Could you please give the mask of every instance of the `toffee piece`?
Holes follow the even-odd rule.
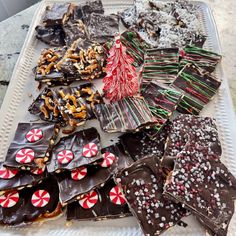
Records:
[[[119,187],[114,182],[111,178],[104,186],[98,189],[93,190],[86,194],[82,195],[80,200],[71,203],[67,206],[67,210],[66,214],[67,216],[67,220],[97,220],[112,219],[130,216],[131,214],[125,199]]]
[[[3,165],[10,168],[20,168],[23,170],[31,170],[37,168],[42,168],[47,161],[49,161],[50,156],[52,148],[59,131],[59,129],[57,125],[46,123],[19,123],[17,128],[15,134],[14,138],[9,147],[6,157],[6,159]]]
[[[141,159],[137,161],[129,167],[125,169],[118,173],[116,177],[116,181],[121,187],[128,204],[132,213],[137,219],[145,235],[158,235],[165,231],[169,228],[180,222],[182,217],[185,216],[186,212],[180,205],[173,202],[165,199],[163,195],[163,190],[165,178],[162,172],[160,167],[159,158],[154,156]]]

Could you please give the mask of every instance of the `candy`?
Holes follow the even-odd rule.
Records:
[[[29,148],[24,148],[20,150],[16,153],[15,160],[19,163],[24,164],[29,163],[33,161],[35,156],[34,150]]]
[[[35,175],[39,175],[43,174],[45,170],[45,166],[41,168],[38,168],[31,170],[31,173]]]
[[[40,140],[41,138],[42,140],[43,134],[41,129],[33,129],[29,131],[26,135],[26,139],[30,142],[32,143]]]
[[[110,167],[113,163],[116,158],[117,157],[113,154],[109,152],[105,152],[102,156],[103,157],[103,161],[100,163],[101,167]]]
[[[94,143],[90,143],[86,144],[83,148],[83,154],[81,154],[85,157],[91,157],[96,156],[98,152],[98,148],[96,144]]]
[[[96,191],[94,190],[92,190],[92,191],[84,195],[83,196],[79,201],[79,204],[85,209],[89,209],[91,208],[97,203],[98,199],[98,195]]]
[[[80,180],[84,178],[87,174],[87,168],[84,166],[81,167],[77,169],[72,170],[71,174],[71,178],[74,180]]]
[[[16,175],[19,171],[16,169],[8,169],[2,166],[0,169],[0,178],[5,179],[10,179],[16,176]]]
[[[57,156],[57,159],[60,164],[67,164],[73,160],[74,156],[73,152],[69,150],[63,150],[59,152]]]
[[[109,195],[110,199],[114,204],[121,205],[125,203],[126,201],[119,187],[118,186],[114,186],[116,187],[113,187],[110,191]]]
[[[17,204],[17,203],[19,200],[19,193],[16,191],[12,191],[14,192],[6,193],[5,194],[0,196],[0,205],[4,208],[8,208],[12,207]]]
[[[37,190],[37,191],[33,193],[31,200],[32,205],[35,207],[43,207],[47,205],[49,203],[50,199],[50,195],[47,191],[43,190]]]

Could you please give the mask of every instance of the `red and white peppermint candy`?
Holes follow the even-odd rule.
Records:
[[[91,208],[97,203],[98,199],[98,195],[96,191],[94,190],[91,191],[83,196],[79,201],[79,203],[81,206],[82,207],[85,209],[89,209]]]
[[[35,175],[39,175],[43,174],[45,170],[45,166],[41,168],[38,168],[31,170],[31,173]]]
[[[34,150],[33,150],[29,148],[24,148],[20,150],[16,153],[15,159],[17,162],[22,164],[29,163],[33,161],[35,156]]]
[[[0,170],[0,178],[3,179],[10,179],[14,177],[15,177],[18,172],[18,170],[16,169],[8,169],[4,167],[1,167]]]
[[[73,160],[74,156],[73,152],[69,150],[63,150],[59,152],[57,156],[58,162],[61,164],[67,164]]]
[[[87,174],[87,168],[84,166],[81,167],[73,170],[72,169],[71,176],[72,179],[78,181],[76,180],[80,180],[84,178]]]
[[[96,155],[98,152],[98,146],[94,143],[90,143],[86,144],[83,148],[82,156],[83,155],[85,157],[91,157],[96,156]]]
[[[43,207],[47,205],[49,203],[50,199],[50,195],[47,191],[43,190],[38,190],[32,195],[31,202],[34,207]]]
[[[43,135],[43,133],[41,129],[37,129],[37,128],[35,129],[31,129],[26,135],[26,139],[30,142],[32,143],[37,141],[41,139],[42,139]]]
[[[113,203],[117,205],[121,205],[125,203],[126,201],[119,187],[118,186],[114,186],[116,187],[113,187],[110,191],[109,195],[110,199]]]
[[[19,200],[19,193],[16,191],[12,191],[14,192],[6,193],[0,196],[0,206],[2,206],[4,208],[8,208],[12,207],[17,204],[17,203]]]
[[[117,157],[113,154],[109,152],[106,152],[102,155],[103,159],[103,160],[100,164],[101,167],[110,167],[113,163],[116,158]]]

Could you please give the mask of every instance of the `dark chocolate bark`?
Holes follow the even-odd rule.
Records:
[[[153,116],[146,103],[144,99],[140,98],[133,97],[129,97],[121,100],[117,102],[110,104],[101,104],[95,105],[94,112],[96,116],[100,123],[102,129],[107,132],[119,132],[136,131],[142,128],[149,126],[153,126],[157,123],[157,119]]]
[[[84,4],[83,4],[81,8],[82,8],[82,10],[83,16],[85,21],[87,21],[89,17],[92,13],[103,14],[104,14],[104,10],[103,5],[101,0],[96,0],[94,1],[88,1]]]
[[[52,151],[51,160],[47,167],[49,173],[54,171],[59,172],[62,170],[71,170],[78,167],[93,163],[101,159],[100,151],[101,147],[100,142],[100,136],[95,128],[91,128],[76,132],[71,135],[61,138],[59,142],[55,145]],[[95,147],[90,147],[86,148],[90,144]],[[91,149],[96,149],[96,151],[91,151]],[[92,156],[87,156],[88,152]],[[84,154],[84,147],[86,150]]]
[[[189,142],[177,156],[173,172],[171,173],[165,186],[165,190],[164,195],[181,203],[194,214],[198,217],[217,235],[226,235],[228,226],[234,211],[234,200],[236,197],[236,180],[220,160],[219,156],[214,154],[209,149],[196,142]]]
[[[126,28],[130,28],[132,26],[136,24],[137,16],[136,11],[136,7],[134,6],[132,6],[122,11],[119,15],[123,23]]]
[[[88,34],[91,41],[96,41],[100,43],[104,43],[108,41],[111,41],[119,30],[119,25],[118,16],[114,14],[109,15],[105,15],[96,13],[91,13],[88,19]]]
[[[0,222],[4,224],[14,225],[18,225],[24,223],[35,221],[39,217],[46,218],[55,216],[60,213],[59,200],[59,191],[56,179],[51,176],[45,179],[39,184],[31,188],[25,188],[16,192],[14,191],[14,195],[19,195],[13,200],[17,203],[11,207],[3,207],[4,202],[1,198],[0,215]],[[32,203],[32,196],[37,190],[42,190],[48,193],[46,196],[44,194],[44,200],[41,200],[36,201],[34,204],[39,205],[36,208]],[[39,207],[42,203],[42,201],[44,205],[47,201],[48,202],[45,206]],[[48,195],[50,196],[48,200]],[[4,203],[9,205],[9,203]],[[19,196],[19,200],[17,200]]]
[[[155,49],[148,49],[146,52],[144,59],[144,66],[143,70],[142,75],[145,80],[150,80],[165,83],[169,83],[173,82],[177,75],[179,70],[179,49],[177,48],[173,48],[159,49],[153,48]]]
[[[116,175],[116,180],[121,186],[126,199],[132,213],[137,219],[145,235],[158,235],[160,234],[169,228],[180,222],[182,217],[185,216],[186,212],[180,205],[168,200],[163,197],[163,191],[164,183],[165,179],[160,167],[159,158],[154,156],[150,157],[147,157],[137,161],[129,167],[123,170]]]
[[[14,138],[9,147],[4,164],[4,166],[14,168],[20,168],[25,170],[34,169],[38,167],[42,167],[42,163],[48,162],[50,155],[51,151],[58,133],[59,129],[57,125],[46,123],[19,123],[17,128],[15,134]]]
[[[72,219],[81,220],[98,220],[115,218],[119,218],[132,215],[131,214],[124,198],[118,187],[113,180],[109,180],[103,187],[98,189],[94,190],[87,195],[82,196],[82,199],[72,203],[67,206],[67,220],[74,220]]]

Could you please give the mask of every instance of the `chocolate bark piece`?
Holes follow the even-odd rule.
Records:
[[[168,86],[163,85],[159,86],[158,84],[154,82],[149,82],[151,83],[143,83],[142,86],[141,91],[142,89],[141,94],[144,98],[148,104],[149,108],[158,121],[156,125],[156,130],[160,130],[165,123],[169,120],[173,113],[176,109],[178,104],[182,97],[181,93],[173,89]]]
[[[59,191],[56,179],[51,176],[42,181],[41,183],[31,188],[25,188],[21,190],[10,192],[14,195],[10,197],[11,201],[5,202],[3,198],[1,199],[0,214],[0,223],[10,225],[19,225],[23,223],[32,222],[39,218],[41,219],[45,218],[54,217],[61,213],[61,210],[59,202]],[[36,192],[36,198],[34,197]],[[37,193],[37,191],[41,191]]]
[[[177,156],[175,163],[174,169],[165,185],[165,190],[164,195],[172,199],[185,205],[185,208],[189,210],[198,217],[217,235],[226,235],[228,226],[234,211],[234,200],[236,197],[236,179],[228,170],[220,160],[220,157],[209,151],[207,147],[203,147],[201,144],[194,142],[189,142],[181,152]]]
[[[101,0],[97,0],[93,1],[88,1],[84,4],[81,6],[82,10],[82,13],[85,21],[87,21],[90,15],[93,13],[102,14],[100,15],[104,14],[104,10],[103,5]]]
[[[4,164],[4,166],[12,168],[20,168],[24,170],[29,170],[34,169],[39,167],[43,167],[43,163],[47,162],[49,160],[53,145],[57,136],[59,131],[59,127],[55,124],[43,123],[19,123],[17,128],[15,134],[14,138],[9,147]]]
[[[48,26],[50,27],[42,26],[38,25],[35,29],[37,33],[36,36],[36,38],[47,44],[51,46],[59,47],[60,46],[64,46],[65,44],[65,40],[64,42],[65,35],[63,30],[61,26]]]
[[[189,141],[197,142],[204,146],[208,147],[210,152],[214,154],[219,156],[222,154],[222,150],[219,138],[218,133],[217,127],[213,119],[209,117],[198,117],[190,115],[181,115],[175,119],[170,127],[170,131],[167,140],[166,145],[165,152],[162,165],[166,167],[171,170],[174,165],[174,161],[179,152],[181,152]]]
[[[120,184],[123,191],[125,197],[132,213],[137,219],[145,235],[158,235],[160,234],[169,228],[180,222],[182,217],[185,216],[186,212],[180,205],[168,200],[163,197],[163,190],[165,178],[161,170],[158,156],[152,156],[141,159],[137,161],[129,167],[125,169],[118,173],[116,177],[116,181]]]
[[[79,195],[87,193],[93,190],[93,189],[102,187],[111,177],[113,175],[119,170],[128,166],[133,162],[132,158],[127,155],[124,150],[121,144],[117,143],[117,144],[104,148],[101,151],[103,159],[96,165],[88,165],[75,169],[71,171],[65,171],[61,173],[56,176],[59,184],[60,196],[60,200],[62,204],[66,204],[75,201],[78,196],[78,200],[82,197]]]
[[[147,49],[144,59],[144,66],[142,75],[145,80],[150,80],[165,83],[169,83],[173,82],[175,78],[176,78],[179,70],[179,49],[177,48],[173,48],[159,49],[155,48],[153,49]]]
[[[4,162],[0,162],[0,195],[1,195],[10,190],[18,189],[22,189],[24,187],[29,187],[36,184],[38,182],[45,178],[46,174],[45,167],[41,169],[41,168],[37,170],[37,169],[29,171],[25,171],[17,169],[10,169],[3,166]]]
[[[113,180],[111,179],[101,188],[92,191],[87,195],[82,196],[81,200],[76,201],[68,205],[66,214],[67,216],[67,220],[95,220],[112,219],[130,216],[131,214],[127,205],[125,199],[120,191],[119,187],[115,184]]]
[[[119,32],[119,23],[118,16],[114,14],[106,15],[95,13],[91,13],[88,19],[88,34],[91,41],[96,41],[100,43],[104,43],[108,41],[112,41],[117,32]]]
[[[29,113],[34,115],[39,116],[41,120],[52,122],[57,122],[62,124],[63,125],[65,124],[64,120],[60,112],[59,111],[57,103],[53,95],[53,93],[51,89],[47,88],[45,88],[33,102],[28,109]]]
[[[61,25],[65,23],[73,12],[73,8],[74,8],[73,4],[69,3],[62,4],[60,3],[55,3],[51,6],[48,6],[47,5],[45,14],[43,18],[43,22],[46,26],[50,26]]]
[[[181,58],[180,63],[181,67],[183,67],[187,64],[191,63],[209,72],[213,72],[220,61],[222,57],[222,56],[218,54],[208,50],[202,49],[202,48],[191,45],[187,45],[181,52]]]
[[[132,7],[127,8],[120,13],[119,15],[122,21],[122,22],[126,28],[130,28],[132,26],[136,24],[137,17],[136,8],[135,6],[130,6]]]
[[[67,51],[64,56],[57,65],[58,70],[64,73],[68,77],[74,80],[91,80],[97,78],[99,78],[104,75],[103,68],[105,64],[106,56],[103,47],[98,43],[94,42],[94,43],[86,39],[79,39],[74,41],[70,48],[69,47]]]
[[[203,105],[208,103],[213,97],[217,92],[221,84],[221,81],[216,78],[211,74],[210,74],[206,71],[199,68],[191,64],[187,64],[180,72],[175,80],[172,84],[173,87],[178,89],[183,92],[187,95],[192,97],[198,101],[200,101]]]
[[[133,133],[126,133],[119,137],[124,148],[129,155],[135,160],[137,160],[143,158],[147,156],[157,156],[162,157],[164,153],[164,150],[166,141],[169,131],[169,125],[170,124],[166,125],[158,132],[157,131],[152,129],[148,130],[149,131],[145,130],[139,132]],[[153,131],[151,135],[149,134]]]
[[[98,132],[95,128],[91,128],[76,132],[71,135],[61,138],[59,142],[53,147],[50,163],[47,166],[48,172],[56,172],[58,173],[63,170],[71,170],[75,168],[93,163],[100,160],[101,158],[100,152],[101,148],[100,140],[100,136]]]
[[[101,128],[105,131],[110,133],[114,132],[118,132],[137,131],[142,128],[150,126],[154,126],[157,122],[156,118],[152,114],[147,105],[144,99],[135,97],[128,97],[116,102],[109,104],[97,104],[94,108],[94,112],[96,116],[100,123]]]
[[[143,64],[144,60],[144,55],[146,51],[146,49],[150,47],[150,45],[145,42],[145,41],[141,39],[137,32],[133,31],[125,31],[121,36],[121,40],[122,44],[126,46],[126,51],[134,60],[134,66],[140,66]]]

